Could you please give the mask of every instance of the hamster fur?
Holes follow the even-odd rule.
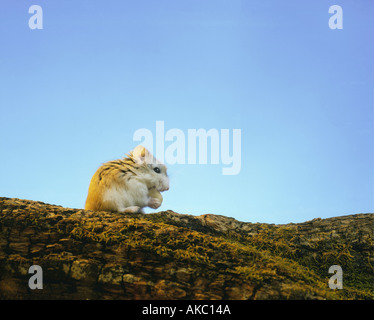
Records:
[[[150,207],[156,209],[161,205],[160,199],[149,196],[149,190],[154,189],[160,192],[169,190],[169,180],[166,166],[153,157],[153,156],[147,149],[142,146],[137,146],[128,156],[122,159],[110,161],[102,165],[93,176],[91,180],[85,205],[85,210],[106,211],[125,213],[143,212],[143,207]]]

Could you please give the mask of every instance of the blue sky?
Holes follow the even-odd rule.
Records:
[[[120,158],[137,145],[132,136],[137,129],[146,128],[155,132],[156,121],[164,121],[166,131],[176,127],[187,134],[187,129],[241,129],[241,170],[238,175],[222,176],[222,165],[169,165],[170,190],[164,193],[164,201],[160,210],[172,209],[176,212],[197,215],[208,213],[220,214],[251,222],[285,223],[374,211],[374,69],[373,62],[374,2],[361,0],[349,1],[206,0],[178,1],[84,1],[6,0],[0,6],[0,151],[0,196],[23,198],[76,208],[83,208],[90,179],[97,168],[106,161]],[[43,8],[43,30],[30,30],[28,9],[34,3]],[[329,29],[329,5],[339,4],[343,10],[343,30]]]

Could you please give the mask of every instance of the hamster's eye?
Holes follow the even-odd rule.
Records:
[[[155,166],[154,171],[157,173],[161,173],[161,172],[160,168],[156,167]]]

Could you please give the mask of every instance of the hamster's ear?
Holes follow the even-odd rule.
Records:
[[[148,155],[149,152],[148,151],[144,146],[140,145],[139,145],[131,152],[133,160],[137,163],[143,163]]]

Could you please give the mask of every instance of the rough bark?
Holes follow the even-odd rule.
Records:
[[[4,198],[0,198],[0,299],[373,299],[373,238],[374,214],[360,214],[324,219],[316,219],[303,223],[280,225],[241,222],[231,218],[215,215],[191,216],[168,211],[151,214],[123,214],[72,209],[33,201]],[[331,290],[328,285],[329,276],[328,270],[331,265],[340,265],[343,270],[343,290]],[[43,289],[30,289],[28,283],[31,276],[28,272],[30,265],[40,265],[43,271]]]

